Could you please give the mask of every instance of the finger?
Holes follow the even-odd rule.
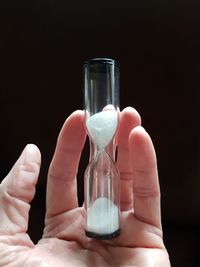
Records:
[[[76,180],[76,176],[79,162],[81,154],[85,141],[85,137],[86,135],[84,125],[84,111],[76,111],[67,119],[59,135],[56,148],[55,153],[50,166],[48,175],[47,192],[47,217],[55,216],[56,215],[72,209],[78,206],[77,191]]]
[[[21,232],[26,232],[28,224],[28,214],[30,207],[28,204],[33,198],[35,194],[35,186],[37,182],[38,178],[41,161],[41,157],[39,149],[35,145],[29,144],[31,145],[27,145],[19,158],[13,167],[10,172],[2,182],[0,188],[0,200],[1,219],[0,224],[1,232],[7,233],[20,231]]]
[[[132,208],[133,206],[133,198],[132,183],[133,179],[131,161],[130,163],[129,146],[129,135],[132,129],[137,126],[141,124],[141,120],[139,115],[137,111],[134,109],[130,107],[128,107],[123,110],[120,115],[120,120],[117,140],[118,146],[118,150],[117,165],[120,172],[120,202],[121,210],[128,210]]]
[[[39,150],[35,145],[31,144],[30,144],[26,146],[21,155],[7,176],[2,182],[2,184],[7,193],[12,196],[25,202],[30,203],[33,198],[35,194],[35,186],[37,182],[41,163],[41,155]]]
[[[134,213],[137,218],[142,221],[161,228],[160,202],[160,192],[158,176],[157,168],[157,164],[155,151],[150,137],[146,131],[141,126],[134,128],[130,135],[129,141],[130,145],[130,153],[134,178],[133,192],[134,200]]]

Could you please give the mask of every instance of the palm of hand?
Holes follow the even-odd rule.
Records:
[[[29,266],[46,267],[57,266],[61,267],[104,266],[114,266],[118,267],[129,266],[141,267],[154,266],[167,266],[168,256],[163,244],[160,230],[155,227],[144,223],[136,219],[131,212],[124,212],[122,215],[122,234],[113,241],[99,241],[87,238],[84,233],[84,211],[82,207],[48,220],[44,235],[37,245],[34,245],[26,233],[19,233],[15,235],[5,236],[1,236],[0,253],[0,266]],[[126,238],[131,235],[134,238]]]
[[[137,159],[127,153],[128,139],[131,129],[139,124],[138,115],[131,109],[122,112],[119,133],[118,145],[119,151],[118,164],[121,174],[121,235],[113,240],[101,241],[87,238],[84,233],[85,211],[83,207],[79,208],[77,204],[76,186],[75,179],[79,159],[85,136],[83,114],[75,113],[67,120],[60,134],[55,154],[50,167],[47,189],[47,206],[45,226],[43,237],[35,246],[26,233],[28,225],[28,215],[30,207],[29,203],[34,195],[40,163],[40,156],[38,151],[35,147],[31,146],[25,150],[9,174],[0,185],[0,212],[1,216],[0,227],[0,267],[36,267],[78,267],[87,266],[104,267],[111,266],[121,267],[125,266],[140,267],[156,266],[170,267],[168,255],[163,243],[161,226],[160,222],[159,189],[155,168],[152,167],[155,162],[150,142],[145,132],[139,134],[142,139],[148,139],[142,146],[142,151],[135,146],[134,152],[137,156]],[[134,172],[129,166],[131,159],[138,162]],[[133,175],[136,181],[134,187],[134,198],[132,194]],[[66,164],[69,160],[68,171],[66,175]],[[135,132],[133,140],[137,140]],[[130,143],[137,142],[130,139]],[[144,168],[143,161],[147,163]],[[149,177],[147,182],[145,176]]]

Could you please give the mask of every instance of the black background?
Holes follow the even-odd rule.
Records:
[[[31,217],[29,231],[32,238],[35,242],[40,238],[42,232],[45,202],[46,175],[55,146],[58,133],[67,116],[73,111],[83,107],[82,80],[82,67],[83,61],[94,57],[111,57],[120,61],[121,69],[121,108],[132,106],[138,110],[142,117],[143,125],[152,137],[157,152],[162,196],[162,208],[164,235],[165,242],[170,254],[172,265],[177,267],[200,266],[198,246],[200,235],[199,225],[200,221],[200,163],[199,152],[200,116],[199,109],[200,95],[199,91],[200,83],[200,4],[191,0],[180,1],[176,0],[104,1],[76,1],[46,0],[12,1],[8,0],[0,2],[0,121],[1,125],[0,138],[0,179],[5,176],[27,143],[34,143],[40,148],[42,155],[42,166],[36,196],[32,204]],[[87,161],[87,147],[80,165],[80,173],[78,177],[80,203],[83,199],[83,174]]]

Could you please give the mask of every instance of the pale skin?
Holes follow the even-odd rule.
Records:
[[[47,187],[45,228],[42,238],[37,244],[33,244],[27,232],[30,203],[35,194],[35,186],[37,182],[41,161],[41,156],[38,148],[34,145],[27,145],[10,172],[0,185],[0,267],[101,267],[170,267],[169,257],[163,242],[160,209],[160,194],[155,151],[151,140],[147,132],[140,126],[141,122],[139,114],[132,108],[126,108],[121,113],[117,140],[118,146],[118,155],[117,164],[120,172],[121,188],[121,235],[113,240],[101,241],[87,238],[84,231],[85,225],[85,207],[78,207],[76,176],[80,157],[85,141],[84,115],[83,111],[76,111],[67,119],[59,135],[55,152],[49,168]]]

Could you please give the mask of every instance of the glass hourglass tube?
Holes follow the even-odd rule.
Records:
[[[115,60],[104,58],[98,58],[87,61],[84,65],[84,85],[85,123],[90,142],[90,157],[88,166],[85,172],[84,188],[86,215],[86,234],[88,237],[105,240],[106,239],[111,239],[119,235],[120,231],[119,216],[119,174],[115,162],[115,137],[118,125],[119,103],[119,65]]]

